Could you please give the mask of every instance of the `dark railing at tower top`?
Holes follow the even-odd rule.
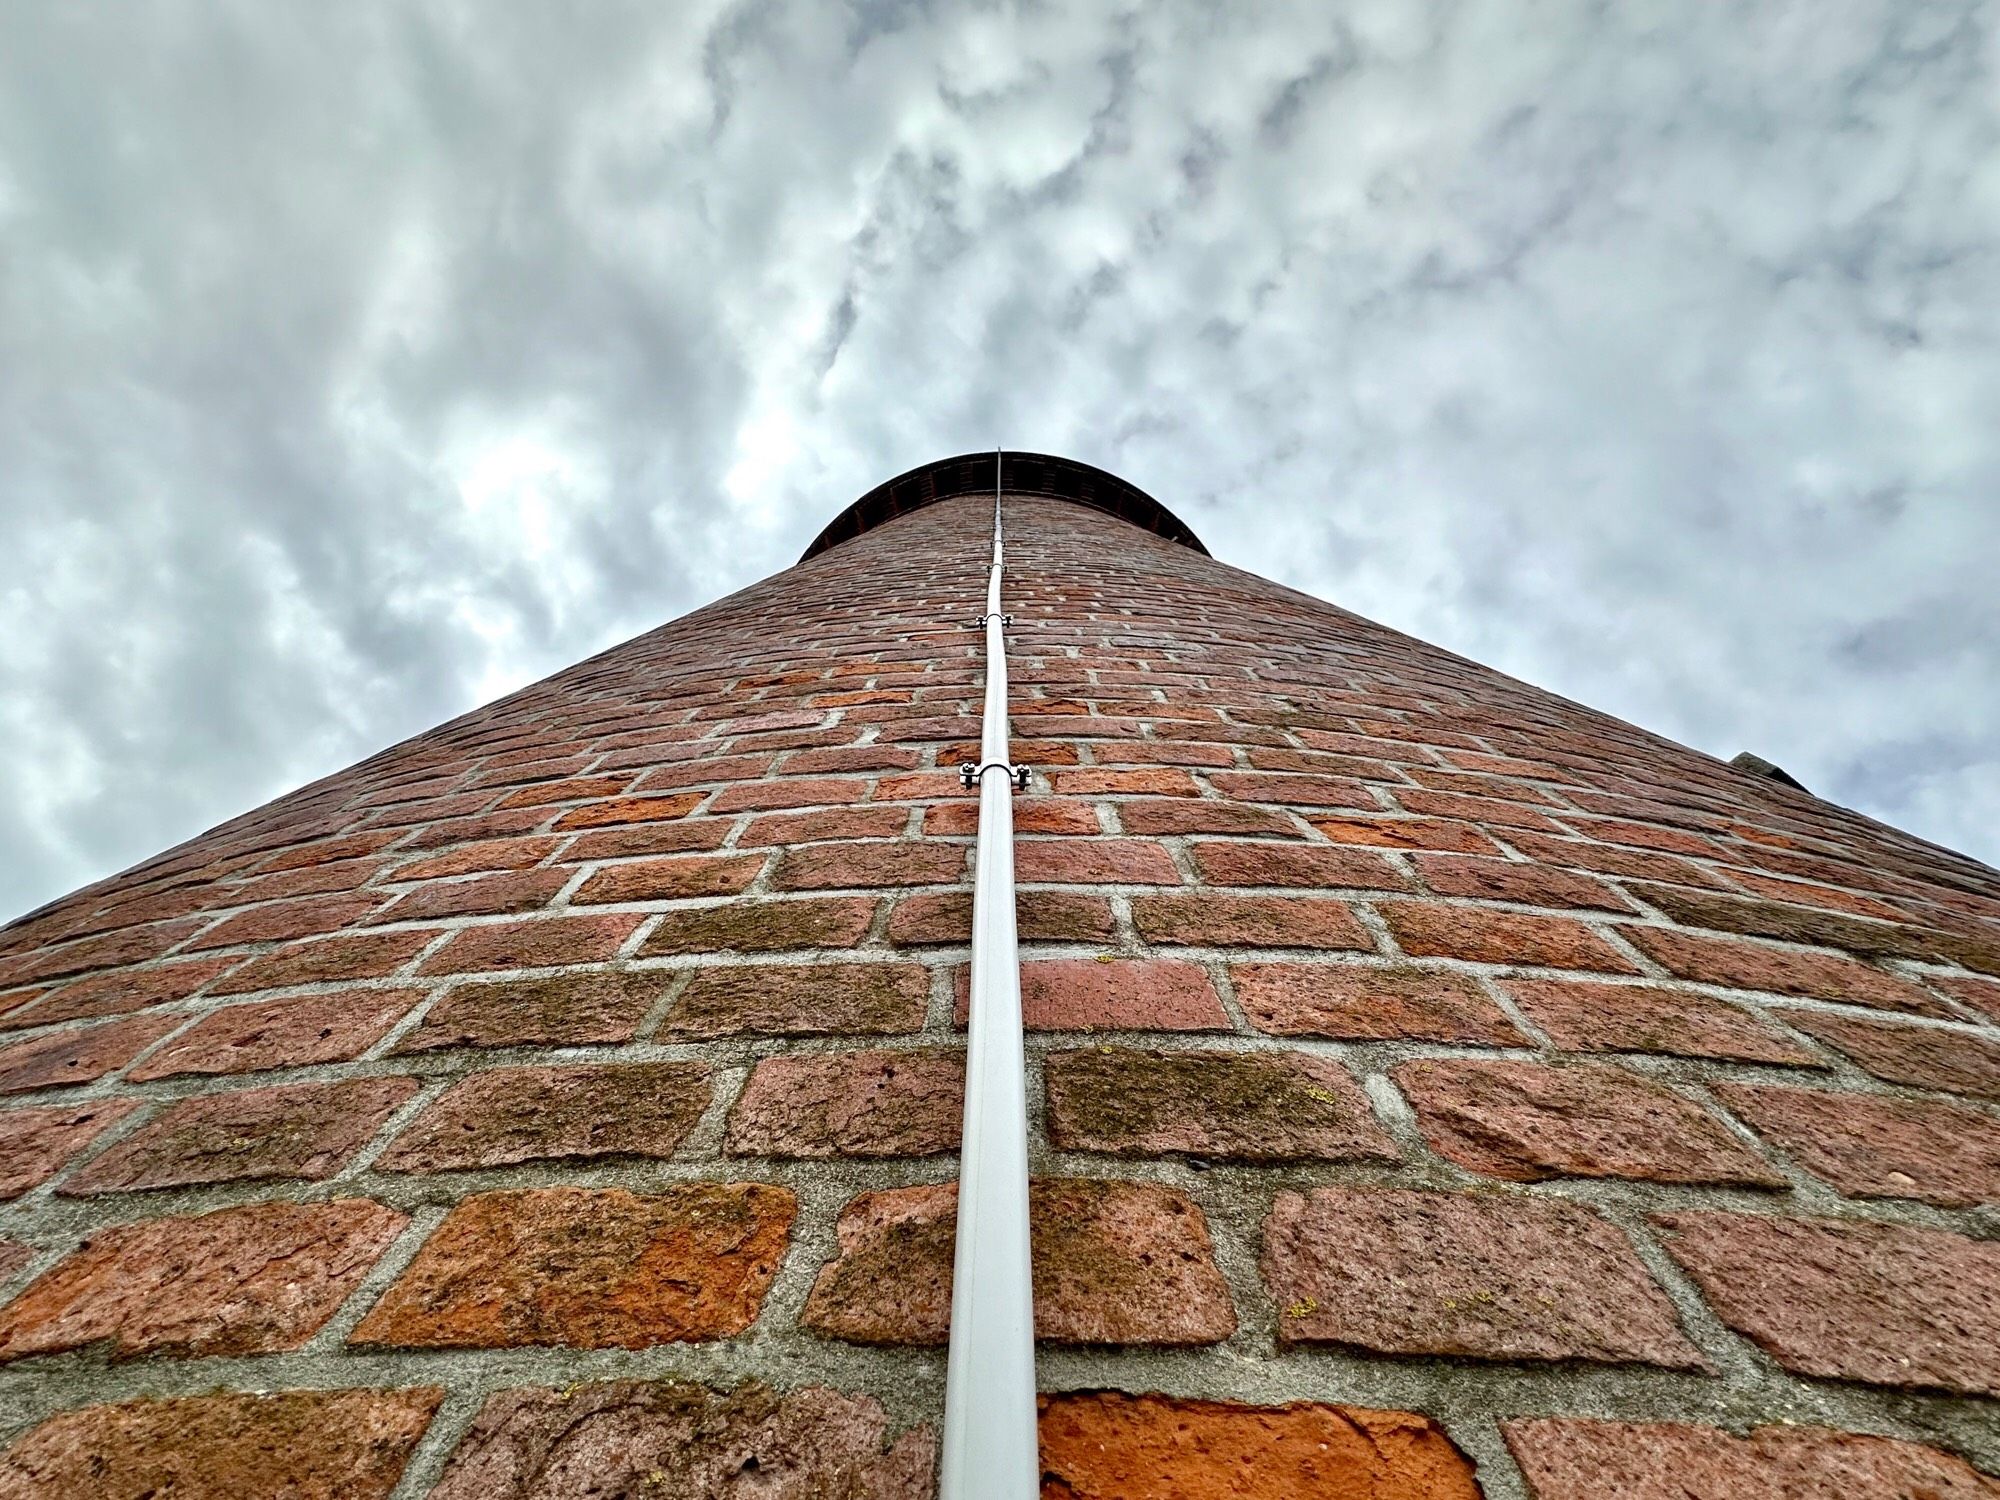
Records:
[[[1089,465],[1051,455],[1006,451],[1001,457],[1003,490],[1008,494],[1061,499],[1112,514],[1147,531],[1208,556],[1207,550],[1195,534],[1163,505],[1123,479]],[[800,559],[806,561],[889,520],[946,499],[992,493],[994,455],[989,452],[962,455],[922,465],[879,485],[841,512],[818,535]]]

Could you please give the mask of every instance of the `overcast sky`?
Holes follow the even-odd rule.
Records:
[[[1824,794],[1994,862],[2000,845],[2000,8],[1894,0],[976,6],[962,3],[378,4],[0,0],[0,913],[3,918],[790,563],[823,522],[864,489],[918,462],[1003,441],[1109,467],[1179,511],[1218,555],[1725,757],[1752,748]]]

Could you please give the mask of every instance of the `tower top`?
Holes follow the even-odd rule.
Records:
[[[1146,530],[1208,556],[1208,551],[1191,529],[1157,500],[1118,476],[1081,462],[1046,454],[1006,451],[1001,454],[1001,485],[1007,492],[1066,500],[1114,515]],[[993,452],[974,452],[919,465],[869,491],[829,522],[801,557],[804,562],[892,519],[940,501],[967,495],[991,495],[994,485]]]

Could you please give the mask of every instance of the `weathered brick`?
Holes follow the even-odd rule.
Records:
[[[1713,841],[1696,834],[1646,823],[1606,818],[1595,818],[1569,814],[1565,819],[1572,829],[1585,837],[1615,844],[1624,844],[1697,858],[1716,859],[1724,857],[1724,850]]]
[[[370,924],[447,918],[456,916],[512,914],[536,910],[550,903],[572,874],[567,869],[536,869],[455,880],[428,882],[400,896],[368,918]]]
[[[1747,1148],[1709,1111],[1664,1086],[1609,1065],[1581,1064],[1558,1067],[1504,1060],[1422,1059],[1398,1065],[1392,1076],[1414,1106],[1422,1134],[1434,1151],[1468,1170],[1519,1182],[1562,1176],[1634,1178],[1662,1182],[1785,1188],[1786,1180]]]
[[[1021,967],[1021,990],[1024,1025],[1032,1030],[1227,1030],[1228,1019],[1210,979],[1199,965],[1179,960],[1139,959],[1108,955],[1103,959],[1063,959],[1024,963]],[[964,1026],[969,1013],[969,968],[957,971],[957,1021]]]
[[[35,1251],[30,1247],[0,1236],[0,1284],[10,1281],[35,1258]]]
[[[1521,804],[1501,799],[1435,791],[1397,788],[1393,794],[1398,804],[1407,811],[1440,819],[1458,820],[1506,829],[1520,829],[1558,835],[1566,831],[1563,826],[1544,814]],[[1365,806],[1370,804],[1356,803],[1350,805]]]
[[[1724,1083],[1713,1086],[1724,1104],[1811,1172],[1849,1196],[1914,1198],[1948,1207],[1966,1207],[2000,1200],[2000,1121],[1980,1110],[1934,1101],[1782,1087],[1759,1087]]]
[[[716,794],[709,811],[719,813],[815,806],[845,806],[862,800],[869,792],[869,782],[855,778],[810,778],[798,777],[756,782],[741,782],[724,788]]]
[[[1375,817],[1358,815],[1340,817],[1314,816],[1308,819],[1312,826],[1330,840],[1339,844],[1353,844],[1402,849],[1435,849],[1470,854],[1499,855],[1501,847],[1471,823],[1413,817]]]
[[[1221,886],[1266,886],[1408,890],[1411,881],[1385,858],[1371,851],[1310,845],[1239,842],[1202,842],[1191,847],[1195,864],[1203,880]]]
[[[780,1056],[760,1060],[729,1116],[726,1147],[732,1154],[799,1158],[917,1156],[956,1150],[958,1146],[966,1072],[962,1053],[894,1050]]]
[[[1252,838],[1303,839],[1305,830],[1297,818],[1284,809],[1208,799],[1189,801],[1170,800],[1120,802],[1116,812],[1124,833],[1142,835],[1215,835]]]
[[[0,1199],[13,1198],[50,1179],[81,1150],[138,1107],[138,1102],[101,1100],[82,1104],[0,1111]]]
[[[1949,1015],[1944,1006],[1917,985],[1841,955],[1785,949],[1754,942],[1705,937],[1660,927],[1624,926],[1619,931],[1643,953],[1679,977],[1704,983],[1828,1000],[1930,1016]]]
[[[571,863],[715,850],[725,841],[736,820],[726,818],[690,818],[679,821],[647,823],[582,833],[564,848],[564,858]]]
[[[1502,981],[1506,992],[1558,1047],[1570,1051],[1655,1053],[1812,1067],[1823,1065],[1813,1053],[1753,1012],[1697,991],[1652,985],[1612,984],[1593,981],[1519,978]]]
[[[1215,1343],[1235,1332],[1236,1320],[1226,1284],[1215,1266],[1205,1220],[1193,1201],[1177,1190],[1149,1184],[1055,1179],[1030,1183],[1030,1221],[1036,1337],[1052,1343],[1190,1346]],[[844,1208],[838,1226],[839,1254],[820,1271],[800,1318],[803,1326],[833,1337],[868,1344],[943,1344],[947,1337],[952,1289],[957,1187],[946,1183],[863,1194]]]
[[[767,854],[695,854],[613,865],[594,872],[569,899],[577,905],[659,901],[738,894],[750,885],[768,862]]]
[[[329,932],[361,922],[385,902],[386,894],[377,892],[277,902],[245,910],[226,918],[187,942],[185,951],[191,952],[250,943],[287,940]]]
[[[548,1188],[480,1194],[457,1204],[349,1338],[356,1347],[507,1348],[541,1344],[585,1348],[630,1347],[727,1337],[747,1329],[755,1320],[789,1240],[796,1201],[787,1189],[759,1184],[699,1183],[644,1196],[617,1189]]]
[[[1025,942],[1087,942],[1107,940],[1115,936],[1116,924],[1107,898],[1068,891],[1018,890],[1015,897],[1017,934]],[[923,893],[902,898],[891,912],[888,928],[889,941],[902,947],[944,944],[963,946],[970,943],[972,892]]]
[[[1620,974],[1637,973],[1636,966],[1594,933],[1574,919],[1521,914],[1477,907],[1413,901],[1387,901],[1378,908],[1403,951],[1417,957],[1449,957],[1477,962],[1568,968]]]
[[[414,1079],[387,1077],[273,1087],[198,1096],[179,1101],[104,1152],[60,1188],[65,1194],[86,1194],[272,1178],[324,1179],[334,1174],[419,1087]]]
[[[775,762],[771,754],[749,754],[724,758],[696,757],[679,764],[663,765],[647,772],[635,786],[640,791],[674,791],[685,787],[755,780],[767,774]],[[706,793],[684,793],[682,797],[646,799],[674,803],[689,799],[689,806],[697,805]],[[662,816],[678,816],[672,812]]]
[[[712,907],[673,910],[665,913],[638,950],[639,957],[730,951],[765,952],[821,947],[850,948],[862,941],[872,924],[878,902],[860,896],[738,902]]]
[[[229,1500],[281,1496],[288,1500],[387,1500],[445,1392],[435,1386],[394,1390],[295,1391],[264,1394],[225,1393],[167,1400],[146,1399],[57,1413],[22,1435],[0,1458],[0,1498],[17,1500]]]
[[[1586,869],[1602,874],[1712,888],[1722,885],[1720,878],[1706,868],[1675,856],[1570,838],[1549,838],[1512,828],[1507,833],[1507,841],[1524,855],[1547,864]]]
[[[683,817],[700,805],[706,794],[688,792],[670,796],[645,797],[635,796],[587,804],[569,810],[556,819],[554,827],[562,831],[622,826],[631,824],[671,820]]]
[[[1417,1414],[1306,1403],[1266,1407],[1113,1392],[1090,1392],[1042,1397],[1039,1426],[1044,1492],[1073,1500],[1331,1500],[1349,1496],[1371,1500],[1480,1500],[1473,1468],[1435,1421]]]
[[[562,1388],[504,1390],[487,1397],[429,1500],[569,1500],[575,1496],[635,1497],[701,1496],[706,1500],[772,1500],[823,1496],[873,1500],[930,1500],[937,1443],[928,1429],[913,1429],[890,1442],[883,1408],[872,1399],[813,1386],[782,1397],[760,1385],[746,1385],[726,1394],[684,1384],[621,1381]]]
[[[909,823],[909,810],[903,807],[861,806],[769,815],[752,820],[736,840],[736,847],[746,849],[793,846],[817,841],[893,838],[903,835]],[[937,832],[926,823],[926,832]]]
[[[1128,770],[1111,770],[1092,767],[1051,772],[1049,778],[1053,792],[1061,796],[1153,796],[1194,798],[1201,791],[1188,771],[1163,767]]]
[[[488,841],[467,845],[445,854],[416,859],[397,866],[392,878],[398,881],[424,880],[491,871],[526,869],[538,864],[558,847],[561,840],[554,836],[531,836]]]
[[[1955,1456],[1921,1444],[1883,1437],[1788,1425],[1758,1427],[1742,1438],[1714,1428],[1661,1423],[1630,1423],[1571,1418],[1535,1418],[1502,1422],[1503,1436],[1528,1481],[1533,1500],[1592,1500],[1613,1494],[1624,1500],[1703,1500],[1761,1496],[1791,1500],[1993,1500],[2000,1486]]]
[[[1320,1188],[1308,1194],[1280,1191],[1264,1229],[1263,1276],[1280,1310],[1279,1337],[1283,1343],[1330,1343],[1392,1354],[1462,1356],[1482,1359],[1641,1362],[1700,1371],[1708,1366],[1680,1330],[1672,1309],[1621,1232],[1580,1205],[1548,1198],[1472,1196],[1387,1189]]]
[[[1420,854],[1412,857],[1420,878],[1429,889],[1440,895],[1549,907],[1632,912],[1633,905],[1610,887],[1589,877],[1534,862],[1441,855]]]
[[[873,843],[821,844],[787,851],[781,856],[771,882],[779,890],[855,889],[954,883],[965,878],[969,848],[963,844],[913,841]]]
[[[453,986],[395,1046],[400,1054],[449,1048],[613,1044],[630,1040],[678,977],[670,972],[600,971],[561,974],[543,978],[478,982]]]
[[[1937,1389],[1990,1396],[2000,1394],[2000,1244],[1941,1231],[1870,1223],[1699,1212],[1656,1215],[1666,1249],[1696,1282],[1723,1321],[1793,1373],[1913,1389]]]
[[[1132,1156],[1180,1153],[1202,1158],[1256,1162],[1311,1160],[1393,1162],[1401,1159],[1351,1075],[1337,1060],[1284,1052],[1155,1051],[1104,1047],[1051,1055],[1045,1061],[1050,1140],[1057,1148]]]
[[[1030,796],[1016,798],[1011,811],[1016,834],[1097,834],[1100,830],[1095,804]],[[974,797],[956,802],[930,806],[924,810],[923,830],[926,837],[969,837],[978,833],[979,803]]]
[[[1924,977],[1929,984],[1962,1003],[1984,1014],[1995,1021],[2000,1021],[2000,982],[1964,976],[1928,974]]]
[[[274,1352],[298,1348],[333,1315],[405,1226],[406,1216],[377,1202],[349,1199],[315,1204],[263,1203],[200,1215],[117,1226],[94,1234],[0,1311],[0,1361],[109,1343],[114,1359],[147,1354],[186,1357]]]
[[[225,1006],[209,1014],[130,1072],[129,1078],[142,1081],[178,1075],[240,1073],[352,1060],[373,1046],[422,996],[421,990],[391,989],[345,991],[299,998]]]
[[[210,992],[216,996],[319,983],[343,983],[390,976],[436,938],[437,932],[415,930],[345,935],[286,945],[269,954],[253,958],[218,981]]]
[[[1030,839],[1015,844],[1016,879],[1024,883],[1178,885],[1182,879],[1166,849],[1154,842],[1129,839],[1101,838],[1093,839]]]
[[[84,1084],[124,1066],[151,1044],[184,1022],[185,1017],[147,1015],[38,1037],[0,1049],[0,1094]]]
[[[640,913],[606,914],[570,917],[544,917],[536,920],[472,927],[456,934],[421,963],[420,974],[441,974],[565,966],[610,960],[645,919]]]
[[[510,1165],[528,1161],[585,1160],[616,1156],[669,1158],[698,1122],[711,1097],[707,1066],[695,1062],[669,1062],[594,1066],[502,1068],[476,1073],[457,1082],[417,1116],[375,1163],[377,1171],[419,1173]]]
[[[233,957],[172,963],[138,971],[122,971],[75,981],[46,996],[29,1011],[10,1011],[0,1022],[0,1029],[41,1025],[127,1013],[186,998],[238,962]]]
[[[1247,896],[1206,892],[1200,893],[1133,897],[1133,921],[1141,937],[1152,944],[1258,948],[1279,947],[1370,951],[1376,944],[1349,906],[1335,899],[1286,896]]]
[[[857,963],[801,966],[741,966],[699,969],[668,1011],[660,1033],[662,1040],[697,1040],[756,1035],[791,1036],[889,1034],[913,1031],[922,1026],[929,990],[929,971],[915,964]]]
[[[1785,1010],[1784,1020],[1840,1051],[1868,1072],[1883,1079],[1916,1087],[1961,1093],[1986,1098],[2000,1098],[2000,1044],[1966,1030],[1903,1024],[1797,1009]]]
[[[1239,964],[1229,970],[1237,996],[1252,1024],[1270,1034],[1358,1040],[1415,1040],[1497,1046],[1524,1046],[1529,1043],[1500,1008],[1474,981],[1459,973],[1399,965]]]
[[[631,779],[629,771],[607,776],[583,777],[537,784],[522,788],[504,797],[497,805],[501,809],[520,807],[544,807],[616,796],[628,790]]]

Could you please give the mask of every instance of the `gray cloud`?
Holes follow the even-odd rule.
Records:
[[[752,3],[679,6],[9,6],[0,58],[0,734],[0,911],[19,910],[781,566],[847,499],[911,463],[1000,440],[1099,462],[1161,495],[1224,557],[1709,750],[1762,752],[1823,793],[1988,859],[2000,858],[2000,434],[2000,123],[1992,10],[1977,3],[1271,7]]]

